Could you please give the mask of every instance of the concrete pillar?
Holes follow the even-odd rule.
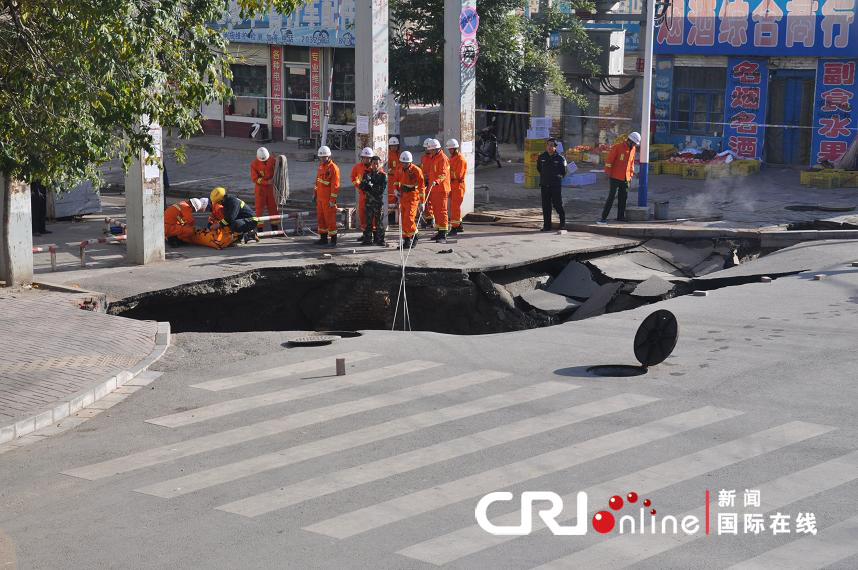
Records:
[[[147,154],[141,150],[132,162],[125,179],[127,238],[127,258],[130,263],[143,265],[165,259],[164,216],[164,199],[162,173],[160,164],[146,164]],[[158,124],[148,124],[155,146],[155,158],[162,159],[162,131]]]
[[[475,131],[475,90],[476,62],[472,57],[477,48],[475,22],[478,22],[470,14],[477,11],[477,0],[445,0],[444,21],[444,68],[443,133],[442,146],[449,138],[456,138],[460,143],[460,150],[467,162],[467,175],[465,181],[466,194],[462,206],[463,215],[473,211],[474,207]]]
[[[387,161],[388,119],[387,101],[388,89],[388,64],[389,12],[388,0],[355,0],[355,90],[357,125],[355,153],[355,161],[359,160],[360,150],[365,147],[373,148],[379,155],[383,163]],[[387,216],[387,200],[384,200],[384,219],[386,224]],[[344,165],[348,173],[352,165]],[[357,190],[354,202],[357,202]]]
[[[32,282],[33,278],[32,230],[30,188],[28,184],[11,178],[0,172],[0,280],[4,281],[6,286],[15,286]]]

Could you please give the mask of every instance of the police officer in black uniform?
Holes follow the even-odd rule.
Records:
[[[537,162],[537,169],[540,175],[540,182],[543,216],[544,221],[542,231],[551,231],[552,206],[557,211],[561,229],[565,229],[565,213],[562,202],[561,185],[562,178],[566,175],[567,162],[565,158],[557,152],[556,141],[552,138],[546,142],[546,151],[539,155]]]

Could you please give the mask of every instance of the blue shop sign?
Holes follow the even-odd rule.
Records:
[[[855,0],[673,0],[664,21],[656,30],[655,52],[663,54],[701,54],[779,56],[817,56],[858,57],[858,24],[855,17]]]

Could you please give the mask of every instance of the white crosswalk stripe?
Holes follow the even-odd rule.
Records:
[[[693,453],[685,455],[582,490],[592,497],[606,497],[615,493],[617,489],[635,489],[639,494],[650,493],[690,480],[703,474],[735,464],[829,432],[835,428],[803,422],[791,422]],[[514,536],[494,536],[472,523],[460,529],[400,550],[398,554],[439,566],[519,538]],[[519,523],[521,514],[517,511],[493,517],[492,522],[498,525],[514,525]],[[558,522],[567,524],[575,519],[574,512],[565,512],[556,518]],[[562,497],[564,504],[575,504],[576,492]],[[539,518],[533,520],[534,532],[546,528]]]
[[[334,369],[337,358],[344,358],[347,363],[365,360],[379,356],[373,353],[358,351],[353,351],[337,355],[290,364],[258,371],[244,373],[232,376],[208,381],[192,385],[192,387],[213,391],[218,391],[251,385],[326,368]]]
[[[397,419],[316,441],[281,450],[150,485],[136,490],[142,493],[165,498],[171,498],[315,458],[417,431],[426,428],[484,413],[499,410],[578,389],[580,386],[555,382],[547,382],[521,388],[472,401]]]
[[[271,420],[256,423],[147,450],[110,460],[65,471],[64,474],[80,478],[93,480],[131,471],[273,435],[279,434],[299,428],[393,405],[400,404],[443,393],[508,377],[509,373],[487,370],[480,370],[390,392],[302,412]]]
[[[521,420],[517,422],[472,434],[369,463],[342,470],[220,506],[216,509],[249,517],[257,516],[329,494],[473,453],[580,422],[654,402],[658,399],[634,394],[626,394],[612,397],[568,408],[543,416]]]
[[[315,383],[292,387],[283,390],[230,400],[152,419],[145,420],[149,423],[174,428],[192,424],[241,412],[333,392],[339,390],[363,385],[412,373],[416,373],[440,366],[440,363],[415,360],[360,372]]]
[[[844,559],[858,554],[858,515],[836,524],[818,530],[817,535],[809,535],[768,551],[760,555],[730,567],[730,570],[780,570],[800,565],[805,568],[822,568],[836,563]]]
[[[694,541],[706,535],[702,532],[687,534],[680,532],[676,534],[624,534],[598,543],[588,548],[539,566],[539,570],[558,570],[579,567],[583,568],[596,567],[624,568]],[[858,452],[851,453],[752,487],[760,490],[761,498],[760,512],[768,512],[812,496],[835,488],[858,479]],[[702,521],[705,516],[705,507],[701,507],[675,517],[680,520],[687,516],[695,516]],[[793,566],[808,567],[799,561],[793,561]],[[710,501],[710,506],[717,506],[717,498]]]
[[[743,412],[707,406],[592,439],[510,464],[402,496],[310,525],[303,529],[337,538],[347,538],[467,499],[484,494],[486,489],[503,489],[511,485],[546,475],[622,451],[679,434],[737,416]]]

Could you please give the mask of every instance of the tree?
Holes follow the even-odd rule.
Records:
[[[591,69],[595,70],[593,62],[599,50],[588,38],[580,20],[573,15],[561,13],[557,8],[543,9],[539,17],[529,18],[524,15],[525,0],[478,0],[480,21],[477,36],[479,51],[477,70],[476,96],[479,104],[501,108],[507,107],[510,101],[546,86],[551,91],[586,107],[587,101],[566,79],[557,62],[558,49],[548,47],[548,39],[551,31],[563,29],[568,37],[563,49],[579,56]],[[393,89],[402,104],[416,103],[433,104],[443,101],[443,44],[444,0],[391,0],[391,80]],[[593,4],[585,0],[573,0],[572,8],[593,12]]]
[[[25,181],[39,179],[47,183],[93,178],[99,165],[120,155],[127,163],[138,150],[153,151],[151,136],[140,128],[141,116],[176,130],[185,137],[200,130],[200,107],[205,101],[225,97],[229,90],[223,79],[231,77],[225,39],[205,24],[221,17],[227,6],[226,0],[0,0],[0,172]],[[295,9],[299,0],[237,0],[245,14],[275,8],[287,14]]]

